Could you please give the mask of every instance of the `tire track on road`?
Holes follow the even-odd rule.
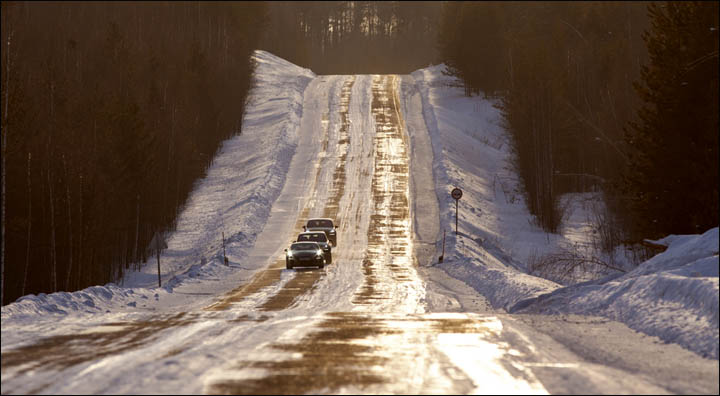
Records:
[[[395,84],[397,76],[374,76],[373,85],[372,113],[376,122],[375,149],[376,153],[372,184],[372,199],[374,203],[374,210],[367,233],[368,239],[367,252],[362,264],[366,282],[356,294],[353,303],[361,305],[375,304],[380,300],[390,300],[393,296],[387,292],[388,286],[379,284],[383,278],[379,272],[390,274],[392,279],[401,282],[411,279],[410,269],[413,265],[411,243],[411,223],[409,205],[409,167],[408,142],[402,127]]]
[[[336,218],[339,208],[339,202],[344,193],[345,177],[345,165],[350,142],[349,133],[350,120],[348,114],[352,88],[355,81],[355,76],[351,76],[344,82],[341,92],[339,112],[341,119],[337,148],[338,156],[334,173],[332,186],[329,190],[331,194],[324,205],[322,217]],[[291,306],[299,296],[311,292],[325,273],[323,270],[309,269],[298,269],[290,280],[274,295],[257,308],[261,311],[279,311]],[[249,284],[239,287],[223,300],[207,309],[212,310],[220,310],[229,308],[232,304],[242,301],[280,281],[282,272],[285,267],[285,259],[278,259],[267,269],[259,273]],[[299,234],[308,218],[310,211],[314,208],[316,200],[310,198],[297,218],[293,232],[293,236]],[[315,193],[317,193],[318,180],[322,166],[318,166],[314,178]],[[323,152],[327,152],[328,140],[328,131],[326,127],[323,144]],[[285,245],[289,245],[292,241],[288,241]]]

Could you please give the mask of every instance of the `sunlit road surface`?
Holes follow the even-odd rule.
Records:
[[[318,76],[306,89],[301,129],[312,137],[300,142],[287,178],[305,182],[302,197],[292,190],[283,190],[248,259],[267,262],[267,268],[201,309],[140,316],[107,317],[103,325],[46,337],[40,342],[2,351],[3,394],[53,393],[266,394],[328,393],[333,394],[420,394],[665,393],[674,386],[682,393],[706,393],[717,388],[717,362],[697,364],[695,356],[679,347],[658,344],[606,319],[506,315],[482,307],[474,312],[427,312],[427,284],[418,273],[417,258],[413,256],[413,215],[411,211],[409,141],[399,104],[399,76]],[[322,269],[285,270],[283,252],[309,217],[331,217],[338,223],[338,246],[333,249],[333,263]],[[675,365],[663,364],[671,350]]]
[[[409,187],[409,155],[408,138],[403,130],[397,95],[397,76],[373,76],[372,81],[372,98],[371,109],[374,121],[373,156],[371,179],[370,221],[367,230],[367,243],[362,261],[363,283],[350,298],[354,306],[351,312],[331,312],[323,315],[317,329],[296,342],[272,343],[271,350],[290,352],[288,360],[247,360],[238,362],[235,372],[227,371],[209,386],[208,392],[229,394],[342,392],[357,393],[503,393],[526,394],[547,393],[531,372],[513,357],[521,354],[501,341],[502,323],[497,317],[463,313],[423,313],[424,285],[418,275],[412,255],[412,238]],[[348,143],[347,100],[348,90],[343,90],[340,112],[343,120],[339,133],[342,144]],[[342,153],[338,161],[338,170],[345,167],[346,155]],[[345,181],[335,178],[334,186]]]
[[[238,364],[236,372],[226,371],[227,379],[213,383],[208,393],[245,394],[279,393],[284,394],[317,393],[376,393],[419,394],[426,393],[547,394],[530,370],[513,358],[521,354],[499,340],[503,325],[496,317],[453,313],[400,315],[386,314],[331,313],[326,316],[319,329],[295,343],[278,343],[272,346],[277,350],[293,353],[291,359],[278,361],[245,361]]]

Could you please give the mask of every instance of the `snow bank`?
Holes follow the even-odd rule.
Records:
[[[571,313],[603,316],[626,323],[629,327],[647,334],[657,336],[667,342],[677,343],[703,356],[718,359],[719,316],[718,311],[718,271],[720,264],[718,257],[718,228],[714,228],[701,235],[673,235],[654,242],[668,246],[667,250],[644,262],[634,270],[623,275],[615,275],[596,281],[592,281],[559,289],[553,292],[521,303],[510,311],[517,312],[548,313]]]
[[[175,300],[174,304],[184,304],[181,294],[186,294],[188,302],[199,302],[198,295],[204,295],[191,288],[208,280],[216,282],[218,290],[235,287],[238,282],[220,282],[241,273],[247,278],[258,269],[242,263],[268,219],[272,205],[284,186],[286,174],[298,143],[298,130],[302,113],[303,93],[315,74],[264,51],[256,51],[253,56],[256,66],[253,85],[245,111],[241,133],[223,142],[205,178],[198,181],[179,216],[176,229],[167,236],[168,248],[161,253],[162,288],[157,287],[157,265],[154,256],[142,265],[139,271],[130,272],[115,285],[95,286],[71,293],[63,292],[25,296],[2,308],[3,330],[9,319],[42,314],[66,315],[72,313],[91,313],[111,309],[116,310],[142,308],[150,300]],[[231,266],[223,264],[222,235],[224,231],[226,242],[226,250]],[[173,294],[178,287],[190,292]]]
[[[65,315],[71,312],[80,313],[94,313],[103,312],[111,308],[123,305],[136,308],[138,299],[151,299],[153,294],[149,289],[132,289],[119,287],[113,284],[102,286],[93,286],[73,293],[61,292],[49,294],[41,293],[37,295],[27,295],[2,308],[2,320],[27,316],[53,314]]]
[[[553,251],[559,244],[569,242],[563,236],[547,234],[533,224],[533,218],[527,210],[513,166],[509,138],[501,126],[501,116],[494,100],[477,97],[466,97],[456,78],[443,75],[444,65],[438,65],[413,72],[407,86],[403,86],[404,96],[418,92],[421,98],[423,115],[433,148],[433,174],[440,215],[440,231],[436,248],[439,257],[443,238],[442,229],[447,232],[444,262],[436,264],[452,276],[464,281],[487,297],[494,308],[506,308],[523,299],[552,291],[558,287],[557,283],[525,274],[530,256]],[[463,195],[459,202],[459,233],[455,234],[455,202],[449,195],[454,187],[462,188]]]
[[[511,312],[600,315],[622,322],[634,329],[683,346],[703,356],[718,359],[718,228],[701,235],[673,235],[654,242],[668,246],[668,250],[652,258],[626,274],[620,273],[566,287],[528,274],[528,260],[572,246],[584,251],[592,244],[592,226],[589,214],[600,202],[595,194],[576,194],[566,197],[570,211],[559,234],[548,234],[536,226],[525,204],[517,176],[513,169],[509,138],[501,125],[501,116],[492,99],[467,96],[456,78],[443,75],[444,65],[438,65],[412,72],[412,86],[402,87],[408,96],[416,89],[422,98],[422,111],[433,148],[433,172],[440,211],[440,241],[443,229],[447,231],[444,262],[435,264],[452,276],[463,281],[488,298],[494,308],[503,308]],[[464,194],[459,203],[459,234],[455,235],[455,203],[449,192],[455,187],[461,188]],[[437,247],[439,257],[441,241]]]

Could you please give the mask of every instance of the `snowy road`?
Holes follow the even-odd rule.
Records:
[[[488,393],[718,393],[717,360],[704,359],[676,345],[664,344],[604,318],[579,316],[513,315],[491,309],[484,297],[440,269],[424,266],[436,252],[427,246],[439,232],[437,222],[416,218],[414,211],[438,214],[434,191],[421,185],[432,172],[430,159],[417,159],[432,154],[427,135],[417,117],[422,111],[420,101],[401,97],[401,83],[412,83],[410,76],[360,75],[356,76],[317,76],[305,88],[298,144],[287,171],[285,183],[245,262],[259,270],[227,292],[212,293],[212,285],[197,293],[200,304],[164,306],[164,310],[108,312],[105,318],[39,324],[25,331],[46,332],[50,335],[25,343],[20,336],[3,338],[2,367],[2,393],[112,393],[212,394],[357,393],[443,394]],[[338,225],[338,245],[333,252],[333,263],[322,269],[286,270],[283,252],[309,217],[332,217]],[[406,125],[412,125],[417,136],[409,136]]]

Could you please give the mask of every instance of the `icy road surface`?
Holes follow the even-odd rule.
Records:
[[[703,359],[679,346],[660,342],[603,318],[579,316],[512,315],[492,310],[484,297],[443,271],[418,265],[432,260],[436,250],[427,248],[438,234],[437,203],[432,187],[431,148],[422,124],[420,100],[400,97],[400,84],[413,84],[411,76],[362,75],[354,76],[317,76],[305,88],[298,144],[287,171],[285,183],[270,212],[268,220],[242,265],[257,269],[250,278],[236,280],[235,289],[214,295],[211,289],[194,288],[199,303],[158,306],[156,310],[112,311],[81,320],[34,324],[27,341],[20,330],[3,327],[2,393],[117,394],[232,394],[365,393],[401,394],[692,393],[717,393],[717,360]],[[331,217],[338,223],[338,245],[333,251],[333,263],[322,269],[285,270],[284,251],[309,217]],[[412,144],[405,125],[413,125]],[[415,218],[415,210],[423,212],[423,219]],[[401,102],[410,110],[403,115]]]

